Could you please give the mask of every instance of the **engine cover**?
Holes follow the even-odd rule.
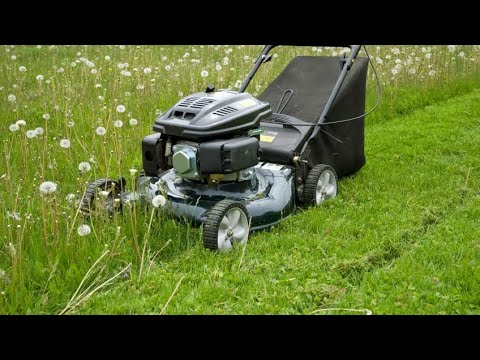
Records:
[[[240,93],[232,91],[223,90],[215,92],[202,92],[193,94],[181,100],[167,112],[156,119],[153,129],[163,134],[191,140],[203,140],[239,134],[245,134],[248,130],[259,126],[260,122],[272,114],[269,104],[261,101],[246,93]]]

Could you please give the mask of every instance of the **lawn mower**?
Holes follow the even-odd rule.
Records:
[[[216,89],[211,84],[203,91],[185,97],[156,119],[153,128],[154,133],[145,137],[142,142],[143,170],[137,181],[138,189],[132,193],[125,190],[125,180],[101,179],[89,184],[82,201],[82,210],[87,213],[99,204],[95,200],[100,190],[110,192],[103,204],[109,209],[133,200],[147,206],[157,195],[163,195],[167,201],[166,208],[178,218],[186,219],[195,226],[203,226],[203,243],[206,248],[214,250],[228,250],[236,243],[245,243],[251,231],[267,228],[290,216],[301,206],[318,206],[337,195],[339,178],[356,172],[365,165],[364,141],[365,96],[369,57],[358,57],[361,45],[352,45],[348,56],[296,56],[257,99],[245,91],[260,67],[272,59],[270,52],[277,45],[266,45],[238,91]]]

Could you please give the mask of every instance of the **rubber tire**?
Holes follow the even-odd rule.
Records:
[[[308,174],[304,187],[303,192],[303,202],[305,206],[316,206],[316,198],[317,186],[320,176],[327,170],[331,171],[334,175],[337,183],[338,184],[338,178],[336,173],[334,169],[330,165],[320,164],[312,168]],[[337,193],[338,191],[338,186],[337,187]]]
[[[215,205],[212,208],[209,212],[205,223],[203,229],[203,241],[204,247],[213,251],[218,250],[218,233],[220,224],[223,218],[229,210],[236,207],[243,211],[249,220],[249,215],[247,210],[245,206],[240,202],[232,200],[227,199],[219,202]]]
[[[110,179],[107,178],[103,179],[99,179],[89,184],[87,188],[83,198],[80,210],[85,214],[89,214],[94,208],[94,201],[97,194],[99,190],[108,191],[111,187],[113,183],[114,187],[114,190],[117,195],[123,191],[125,187],[125,179],[121,178],[117,181]],[[121,208],[121,202],[120,204],[120,210]]]

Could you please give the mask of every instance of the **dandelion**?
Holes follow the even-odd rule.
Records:
[[[66,201],[70,203],[73,203],[75,201],[76,197],[76,195],[72,193],[68,194],[66,197]]]
[[[91,233],[91,229],[88,225],[84,224],[78,227],[77,232],[81,237],[87,236]]]
[[[171,70],[171,66],[170,65],[166,65],[165,68],[166,71],[170,71]]]
[[[11,60],[15,60],[14,61],[18,58],[14,55],[12,55],[11,58]]]
[[[436,71],[434,70],[430,70],[429,72],[429,76],[433,77],[436,73]]]
[[[101,127],[97,127],[96,132],[96,134],[100,136],[104,136],[106,133],[106,129],[104,127],[100,126]]]
[[[122,50],[123,50],[127,47],[125,45],[121,45],[118,47]]]
[[[12,212],[8,211],[7,212],[7,217],[10,218],[14,219],[16,221],[20,221],[21,219],[20,215],[17,212],[13,211]]]
[[[415,68],[411,68],[410,70],[409,68],[409,73],[412,74],[412,75],[416,73],[416,69]]]
[[[458,56],[463,58],[464,56],[465,58],[465,54],[462,50],[458,55]]]
[[[95,69],[92,69],[91,72],[91,74],[95,75],[96,74],[99,72]]]
[[[131,72],[126,70],[124,70],[120,73],[124,76],[129,77],[131,76]]]
[[[116,120],[115,122],[114,120],[114,125],[116,128],[120,128],[123,127],[123,122],[120,120]]]
[[[150,74],[152,72],[151,68],[147,67],[145,68],[143,69],[145,70],[143,70],[146,75]]]
[[[22,119],[19,120],[15,123],[20,126],[26,126],[26,122]]]
[[[138,171],[135,169],[130,169],[130,174],[133,178],[135,176]]]
[[[448,50],[453,53],[453,51],[454,53],[456,49],[456,45],[448,45]]]
[[[7,101],[14,102],[16,101],[16,96],[14,94],[10,94],[7,99],[9,100]]]
[[[166,204],[166,200],[164,196],[160,195],[156,195],[152,200],[152,205],[156,208],[162,207]]]
[[[37,132],[34,130],[28,130],[26,133],[26,137],[30,139],[35,138],[37,136]]]
[[[216,70],[216,71],[220,72],[222,70],[222,66],[218,63],[217,63],[215,68]]]
[[[132,119],[129,120],[129,124],[132,126],[134,126],[138,125],[138,123],[137,119],[132,118]]]
[[[276,52],[274,55],[273,53],[273,58],[278,58],[278,54]],[[316,51],[318,52],[322,52],[322,49],[320,48]]]
[[[67,139],[63,139],[60,141],[60,145],[61,147],[66,149],[70,147],[71,144],[69,140]]]
[[[39,187],[40,192],[41,192],[44,194],[53,194],[57,190],[57,186],[54,182],[48,181],[44,181]]]
[[[208,76],[208,71],[206,70],[202,70],[201,72],[201,76],[204,78]]]
[[[107,55],[103,58],[107,61],[110,61],[111,60],[110,56]]]
[[[431,59],[432,56],[431,53],[426,53],[425,57],[428,59]]]
[[[167,59],[167,56],[162,56],[161,59],[163,61],[167,61],[168,57]]]
[[[119,113],[124,113],[126,109],[124,105],[119,105],[116,107],[116,111]]]
[[[50,119],[50,114],[46,113],[42,115],[43,119],[48,120]]]
[[[44,133],[44,129],[40,127],[37,127],[35,130],[36,134],[38,135],[42,135]]]
[[[391,71],[392,75],[395,76],[398,74],[398,69],[397,68],[393,68]]]
[[[400,49],[396,47],[392,48],[391,52],[395,55],[398,55],[400,53]]]
[[[74,121],[70,121],[67,123],[67,127],[71,128],[72,127],[75,125]]]
[[[57,73],[63,73],[64,72],[64,68],[62,67],[61,67],[57,69]]]
[[[71,62],[70,66],[72,67],[76,67],[77,63],[76,65],[76,62]]]
[[[91,167],[89,163],[87,162],[81,162],[78,167],[78,168],[82,173],[86,173],[91,170]]]
[[[240,88],[242,84],[243,83],[239,80],[236,81],[234,86],[237,88]]]
[[[145,85],[142,84],[138,84],[137,86],[137,90],[141,90],[145,89]]]
[[[102,191],[100,191],[100,196],[104,198],[107,198],[109,194],[109,192],[104,190]]]
[[[88,60],[85,62],[85,63],[87,67],[93,68],[95,66],[94,63]]]
[[[16,124],[12,124],[9,126],[9,130],[12,132],[15,132],[19,130],[19,128],[20,128],[18,124],[14,123]]]
[[[40,82],[44,80],[44,76],[40,74],[41,75],[37,75],[36,78],[36,80]]]
[[[20,66],[19,69],[20,72],[26,72],[26,70],[27,70],[25,66]]]

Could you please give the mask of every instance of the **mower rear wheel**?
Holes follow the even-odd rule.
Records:
[[[125,180],[122,178],[117,181],[110,179],[99,179],[89,184],[83,197],[80,209],[84,214],[89,214],[93,211],[106,212],[111,215],[116,211],[121,209],[121,202],[115,203],[115,199],[119,199],[119,194],[124,190],[125,184]]]
[[[325,201],[336,196],[338,189],[338,179],[335,171],[330,165],[318,164],[309,172],[304,186],[303,197],[305,205],[310,206],[319,206]]]
[[[248,239],[250,228],[248,211],[242,203],[227,199],[219,202],[210,210],[203,228],[203,242],[205,247],[211,250],[215,250],[226,251],[232,248],[234,243],[245,243]]]

